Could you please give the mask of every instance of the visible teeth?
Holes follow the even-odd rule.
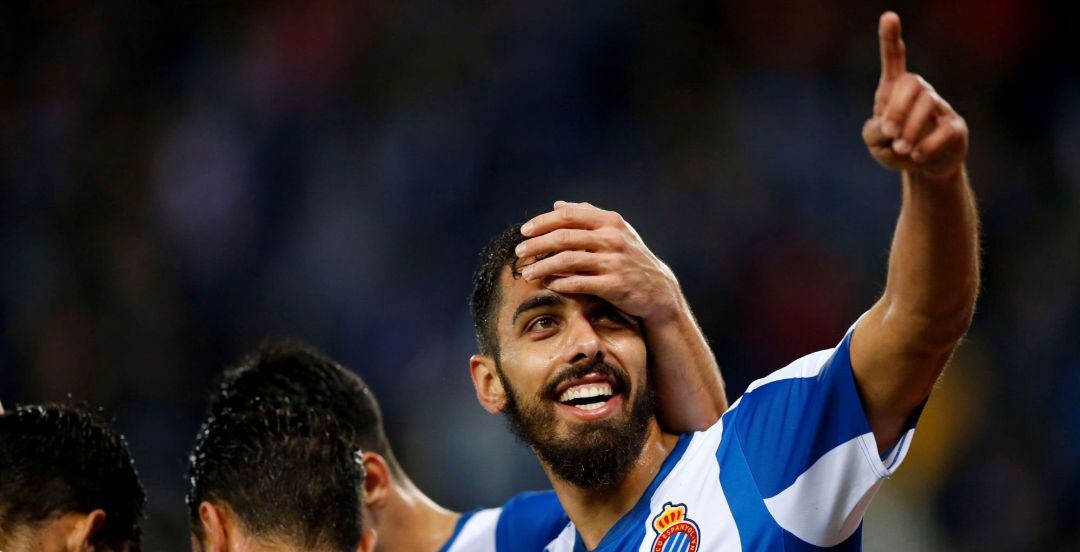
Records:
[[[572,387],[564,391],[557,399],[561,402],[566,402],[576,399],[584,399],[602,396],[609,396],[613,394],[610,383],[597,383],[595,384],[586,384]]]
[[[588,403],[574,406],[577,408],[585,410],[593,410],[602,407],[604,403],[598,402],[593,403]]]

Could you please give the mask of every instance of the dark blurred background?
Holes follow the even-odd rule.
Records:
[[[149,495],[146,550],[188,550],[183,470],[210,383],[221,369],[267,335],[297,335],[326,350],[368,381],[385,407],[388,432],[406,469],[436,501],[458,510],[501,504],[512,492],[548,486],[532,457],[474,399],[466,362],[475,345],[465,303],[478,251],[489,235],[548,208],[555,199],[586,200],[621,212],[678,274],[723,367],[732,400],[752,381],[809,352],[832,346],[881,289],[899,197],[898,177],[875,166],[859,139],[878,76],[877,15],[890,7],[903,17],[911,70],[921,73],[966,117],[972,130],[971,173],[983,215],[984,289],[974,327],[929,406],[906,464],[877,499],[866,522],[866,550],[1080,550],[1080,94],[1076,18],[1049,4],[1018,0],[903,3],[757,0],[713,2],[313,2],[197,2],[180,7],[154,2],[4,2],[0,16],[0,398],[6,405],[73,398],[101,406],[129,440]]]

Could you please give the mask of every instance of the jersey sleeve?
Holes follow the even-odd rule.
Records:
[[[907,429],[896,446],[882,457],[878,452],[875,439],[856,388],[850,357],[850,341],[855,329],[854,325],[836,348],[810,354],[752,384],[731,410],[731,419],[726,422],[734,433],[753,481],[769,513],[779,526],[801,540],[817,546],[834,546],[843,542],[859,528],[865,510],[884,479],[894,472],[908,451],[919,411],[912,416]]]

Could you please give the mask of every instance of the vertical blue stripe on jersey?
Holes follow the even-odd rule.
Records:
[[[440,547],[439,552],[447,552],[456,539],[467,522],[478,510],[473,510],[473,511],[462,514],[456,523],[452,534],[448,540]]]
[[[657,489],[683,455],[692,438],[691,434],[682,434],[676,444],[663,463],[647,489],[639,499],[631,511],[621,517],[604,536],[594,552],[611,551],[635,550],[640,547],[642,541],[645,537],[645,519],[651,514],[651,498]],[[588,552],[579,533],[575,535],[574,552]]]
[[[790,378],[771,382],[743,395],[734,417],[733,425],[724,424],[738,436],[742,455],[763,498],[774,496],[788,487],[806,470],[831,449],[854,438],[872,431],[867,420],[856,388],[851,366],[849,346],[852,333],[850,331],[814,377]],[[730,433],[725,430],[725,441]]]
[[[739,532],[742,550],[747,551],[770,550],[783,550],[787,552],[814,552],[828,550],[832,552],[854,552],[861,549],[861,525],[849,538],[839,545],[826,549],[808,543],[783,530],[775,521],[765,506],[763,499],[754,481],[741,449],[740,435],[725,433],[715,456],[720,466],[720,483]],[[734,421],[742,405],[730,411],[723,416],[725,426]]]
[[[782,549],[781,531],[772,518],[765,505],[751,473],[741,445],[739,435],[726,429],[732,427],[745,403],[743,402],[723,415],[724,433],[716,453],[716,457],[720,470],[720,483],[737,528],[743,550],[773,550]]]
[[[557,537],[569,521],[553,490],[521,493],[509,500],[502,508],[496,525],[496,551],[540,550]]]

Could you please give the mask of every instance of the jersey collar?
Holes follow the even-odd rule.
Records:
[[[642,522],[649,514],[651,510],[651,499],[657,488],[666,478],[683,455],[692,437],[690,434],[681,434],[675,446],[664,461],[655,477],[633,508],[621,517],[604,536],[594,552],[602,550],[613,543],[618,543],[630,532],[639,528]],[[574,552],[589,552],[575,526],[575,537]]]

